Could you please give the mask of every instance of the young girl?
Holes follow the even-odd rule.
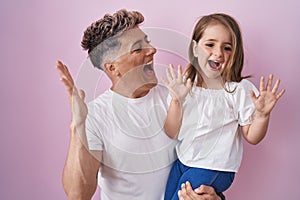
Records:
[[[191,62],[186,69],[183,76],[179,65],[177,74],[171,65],[167,70],[168,82],[164,81],[172,97],[165,124],[165,131],[169,137],[178,139],[179,143],[176,148],[178,159],[174,164],[170,173],[165,195],[165,199],[178,199],[177,194],[181,188],[181,184],[189,181],[194,188],[198,188],[201,184],[213,186],[218,194],[229,188],[241,163],[242,157],[242,135],[250,144],[258,144],[265,136],[269,122],[270,114],[277,101],[283,95],[284,89],[277,93],[280,81],[278,79],[272,88],[273,75],[270,75],[266,85],[263,76],[260,81],[259,93],[253,84],[241,75],[244,59],[243,44],[240,29],[236,21],[231,17],[225,14],[212,14],[201,18],[195,26],[189,52]]]

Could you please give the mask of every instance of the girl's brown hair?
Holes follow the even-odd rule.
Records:
[[[193,41],[199,42],[204,32],[209,25],[216,24],[221,24],[225,26],[229,31],[231,35],[232,45],[232,54],[228,62],[226,67],[221,75],[224,82],[239,82],[245,78],[249,78],[250,76],[243,77],[241,74],[243,68],[244,60],[244,53],[242,37],[239,25],[235,20],[235,19],[230,16],[226,14],[221,13],[218,13],[205,16],[200,19],[195,26],[193,33],[191,42],[189,48],[189,55],[190,63],[187,67],[185,73],[188,78],[191,78],[192,82],[196,81],[197,70],[193,64],[198,63],[197,59],[194,55],[193,50]],[[198,83],[202,84],[202,77],[198,74]]]

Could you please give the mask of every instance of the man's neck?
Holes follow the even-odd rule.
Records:
[[[140,98],[146,96],[153,87],[149,87],[145,86],[135,89],[131,89],[126,87],[115,87],[114,84],[111,88],[111,90],[125,97],[130,98]]]

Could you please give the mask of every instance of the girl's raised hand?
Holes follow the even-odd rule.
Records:
[[[185,76],[182,75],[182,69],[181,65],[178,65],[178,70],[176,74],[176,72],[173,65],[168,65],[170,66],[166,69],[166,73],[168,81],[162,79],[162,81],[164,84],[168,89],[171,96],[173,100],[176,100],[180,102],[180,103],[184,103],[183,102],[188,93],[191,89],[192,87],[192,83],[190,78],[186,80]]]
[[[261,116],[268,116],[281,96],[284,94],[285,90],[286,89],[282,89],[278,94],[277,92],[280,84],[280,80],[278,78],[276,81],[273,88],[272,89],[273,76],[271,73],[265,87],[265,78],[261,76],[260,82],[260,86],[259,90],[260,94],[257,98],[252,90],[251,92],[251,96],[256,108],[256,114],[258,114]]]

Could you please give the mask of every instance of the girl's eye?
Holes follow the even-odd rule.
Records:
[[[224,50],[227,51],[232,51],[232,48],[228,46],[229,47],[224,47]]]
[[[215,45],[211,43],[207,43],[207,44],[204,45],[208,47],[213,47]]]

